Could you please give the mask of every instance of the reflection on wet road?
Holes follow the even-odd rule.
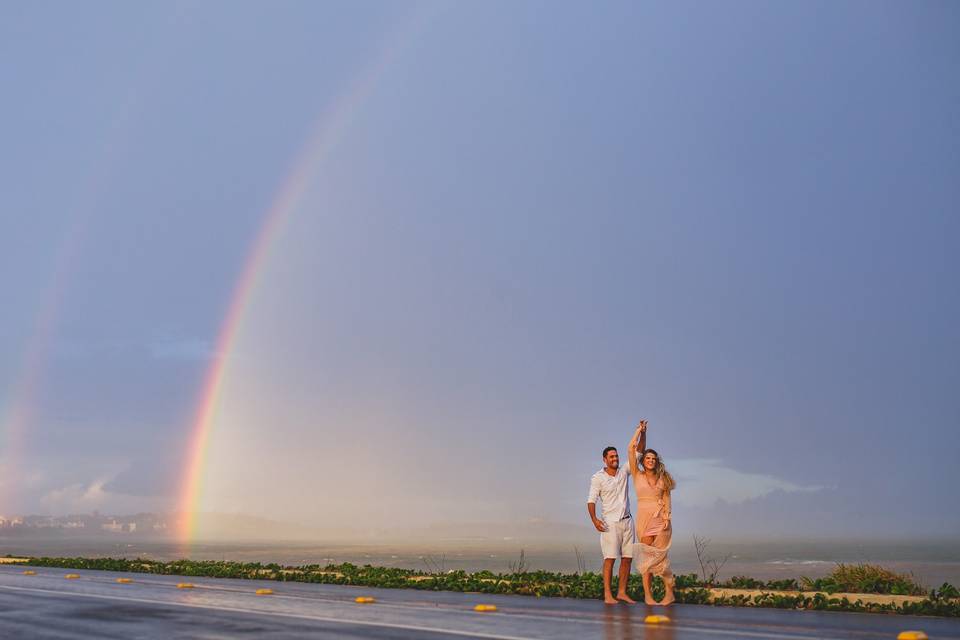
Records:
[[[609,607],[598,601],[365,588],[315,584],[180,577],[36,568],[36,575],[23,575],[23,567],[0,566],[0,627],[3,637],[57,639],[121,637],[154,638],[233,638],[245,636],[271,638],[468,638],[556,640],[590,638],[609,640],[678,640],[712,638],[762,638],[790,640],[813,638],[891,639],[904,629],[922,629],[932,638],[960,638],[960,623],[954,620],[885,615],[678,605],[670,608],[618,605]],[[668,613],[670,622],[654,625],[643,622],[650,613]],[[495,613],[478,613],[472,608],[478,603],[497,605]],[[367,605],[354,602],[358,596],[372,596],[376,601]],[[256,589],[273,588],[273,595],[256,595]],[[178,583],[192,582],[193,589],[177,589]],[[79,579],[65,580],[66,573],[79,573]],[[120,577],[133,579],[128,585],[116,582]]]

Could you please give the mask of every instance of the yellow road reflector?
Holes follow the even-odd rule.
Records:
[[[497,611],[496,605],[486,604],[479,604],[474,607],[474,611],[481,612],[493,612]]]
[[[177,586],[178,589],[191,589],[195,586],[191,583],[178,583]]]
[[[354,599],[356,603],[365,604],[374,603],[376,598],[365,596],[361,596]]]
[[[666,623],[670,621],[669,617],[662,615],[649,615],[645,617],[644,622],[648,624],[659,624]]]
[[[22,572],[23,574],[29,576],[36,575],[36,571],[30,570],[26,570]]]
[[[134,581],[130,578],[118,578],[117,577],[116,582],[120,584],[128,584],[133,582]]]
[[[272,589],[266,588],[256,589],[256,595],[271,595],[274,593]]]
[[[81,575],[77,574],[66,574],[65,577],[67,579],[79,579]]]
[[[904,631],[898,634],[898,640],[927,640],[928,636],[922,631],[918,631],[913,630],[909,631]]]

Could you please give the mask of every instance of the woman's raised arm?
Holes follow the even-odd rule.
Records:
[[[631,474],[635,474],[639,471],[638,460],[638,456],[645,450],[647,421],[641,420],[627,448],[629,459],[629,467]]]

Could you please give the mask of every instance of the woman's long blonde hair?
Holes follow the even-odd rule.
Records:
[[[656,459],[656,465],[654,469],[654,473],[657,479],[657,483],[662,485],[664,490],[670,491],[674,489],[676,484],[670,473],[666,469],[664,464],[658,453],[653,449],[648,448],[643,451],[640,457],[640,466],[644,473],[646,473],[646,468],[643,464],[644,457],[649,453],[653,454]]]

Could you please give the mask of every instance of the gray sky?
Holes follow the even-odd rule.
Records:
[[[260,515],[322,527],[582,521],[588,481],[606,444],[624,446],[638,418],[650,419],[650,441],[678,476],[676,525],[699,530],[866,535],[959,534],[960,296],[957,289],[960,192],[960,11],[950,2],[660,3],[22,3],[0,5],[0,177],[0,285],[4,307],[0,333],[0,513],[172,509],[202,378],[214,357],[228,359],[211,446],[203,509]],[[213,347],[233,290],[264,217],[324,114],[349,104],[264,264],[232,351],[216,355]]]

